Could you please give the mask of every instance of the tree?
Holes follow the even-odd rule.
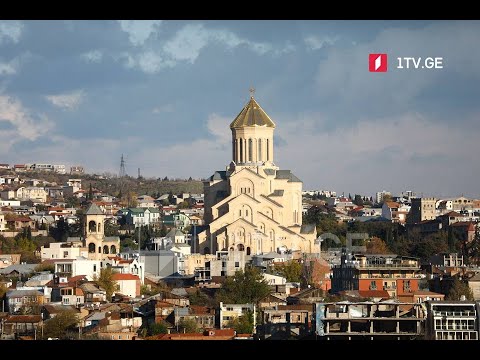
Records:
[[[362,195],[355,194],[354,198],[353,203],[359,206],[363,206],[364,205],[364,201],[361,196]]]
[[[189,205],[187,201],[184,201],[180,203],[177,207],[179,209],[185,209],[189,208]]]
[[[381,239],[377,237],[373,237],[367,242],[366,247],[366,253],[369,254],[389,254],[390,252],[386,243]]]
[[[464,295],[467,301],[474,301],[473,291],[471,289],[468,284],[462,281],[461,281],[457,278],[455,278],[451,287],[448,293],[445,298],[445,300],[457,301],[461,301],[461,296]]]
[[[188,333],[195,333],[199,332],[199,329],[195,320],[193,319],[181,319],[178,325],[180,329],[181,328],[183,332]]]
[[[302,264],[297,261],[293,260],[281,264],[275,267],[279,274],[287,279],[287,282],[299,282],[301,281],[302,271]]]
[[[95,276],[94,280],[96,284],[102,288],[106,291],[107,301],[111,301],[112,296],[114,292],[118,290],[118,286],[116,282],[116,281],[113,280],[113,276],[114,272],[111,267],[105,267],[107,268],[102,268],[100,271],[100,276]]]
[[[54,338],[65,339],[72,338],[73,334],[72,333],[77,325],[79,320],[76,312],[72,310],[63,310],[58,313],[52,318],[45,321],[44,326],[44,338]]]
[[[261,299],[271,293],[271,290],[259,269],[255,267],[246,266],[244,271],[240,270],[236,272],[234,276],[227,277],[222,287],[217,294],[217,299],[226,303],[232,303],[236,304],[243,303],[256,303]]]
[[[247,313],[237,318],[235,318],[231,320],[227,323],[227,327],[235,330],[237,334],[252,334],[254,329],[253,314],[253,312],[249,311]]]
[[[43,272],[47,271],[53,274],[55,273],[55,268],[54,264],[45,263],[41,263],[37,265],[34,270],[36,272]]]
[[[163,322],[159,322],[161,323],[151,323],[148,327],[148,333],[150,336],[154,335],[163,334],[167,334],[168,332],[168,326]]]
[[[89,191],[87,196],[87,200],[88,200],[92,201],[93,199],[93,192],[92,183],[90,183],[89,186]]]

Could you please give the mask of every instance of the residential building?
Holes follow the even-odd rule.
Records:
[[[146,195],[142,195],[137,197],[137,207],[142,208],[154,208],[156,205],[153,198],[150,196]]]
[[[164,334],[156,335],[147,337],[146,340],[232,340],[236,339],[235,330],[231,329],[221,329],[223,330],[215,329],[208,329],[201,333],[186,333]]]
[[[117,284],[119,288],[118,292],[131,298],[135,298],[140,296],[140,288],[141,284],[140,279],[138,276],[130,274],[114,273],[112,276],[112,278]]]
[[[423,198],[411,198],[411,207],[410,212],[408,215],[408,223],[418,223],[425,220],[434,220],[436,217],[436,199],[432,197],[427,197]]]
[[[256,326],[256,305],[248,303],[246,304],[225,304],[222,302],[220,302],[219,307],[219,319],[218,323],[221,330],[228,325],[230,321],[235,319],[241,316],[246,315],[249,313],[253,314],[254,330]]]
[[[80,256],[74,259],[54,259],[50,260],[54,265],[55,269],[55,273],[60,276],[73,277],[81,275],[84,275],[90,280],[100,275],[101,265],[101,261],[87,258]]]
[[[191,305],[188,307],[175,307],[174,312],[174,325],[178,326],[184,321],[193,320],[196,324],[198,329],[210,329],[215,328],[215,309],[207,306],[201,306]]]
[[[190,219],[189,216],[182,212],[178,211],[175,212],[168,215],[163,216],[161,219],[161,223],[162,223],[168,226],[173,226],[183,231],[184,228],[191,225]]]
[[[479,340],[478,320],[479,312],[478,304],[473,302],[459,301],[431,301],[427,302],[428,316],[426,331],[426,339],[433,340]]]
[[[97,333],[100,340],[135,340],[137,336],[137,333],[133,331],[127,331],[129,330],[125,331],[100,331]]]
[[[3,269],[11,265],[17,264],[21,264],[20,263],[21,254],[0,254],[0,269]]]
[[[4,327],[3,332],[8,338],[13,339],[18,339],[19,336],[31,336],[35,341],[38,333],[40,336],[40,330],[43,325],[43,323],[41,315],[9,315],[2,321],[4,322],[3,327]]]
[[[410,208],[409,206],[395,202],[385,201],[382,206],[382,216],[387,219],[393,222],[403,224],[406,222],[406,218]]]
[[[144,282],[145,269],[145,265],[139,257],[126,259],[119,256],[112,256],[107,259],[103,261],[103,266],[107,266],[113,268],[111,269],[120,274],[130,274],[138,276],[142,285]]]
[[[245,269],[245,252],[236,250],[231,250],[227,251],[216,251],[216,258],[208,260],[205,260],[205,267],[195,267],[195,283],[207,283],[211,281],[213,277],[224,276],[233,276],[236,271]]]
[[[472,222],[456,222],[451,225],[452,231],[453,232],[455,237],[461,241],[467,243],[469,243],[473,241],[475,237],[476,227],[476,225]]]
[[[142,208],[138,207],[136,208],[121,209],[117,214],[117,216],[125,217],[125,223],[129,225],[134,225],[135,227],[142,226],[150,226],[148,225],[158,226],[160,219],[160,212],[158,208],[154,207],[146,208]]]
[[[319,303],[315,304],[315,317],[316,335],[326,340],[334,339],[343,340],[361,339],[370,340],[384,339],[387,340],[402,340],[423,339],[425,332],[425,323],[427,319],[427,314],[423,304],[417,303],[383,302],[370,302],[347,302]]]
[[[42,187],[38,187],[30,186],[28,187],[22,187],[18,188],[16,193],[16,197],[21,200],[28,200],[37,201],[43,203],[47,201],[48,192]]]
[[[474,201],[463,196],[460,197],[452,199],[452,210],[457,212],[464,211],[472,211],[474,207]]]
[[[81,240],[77,240],[79,241],[54,242],[41,246],[41,260],[54,259],[75,259],[78,257],[83,257],[88,258],[88,251]]]
[[[84,170],[83,166],[78,166],[78,165],[76,166],[71,166],[70,169],[70,175],[77,175],[84,174]]]
[[[480,298],[480,273],[478,273],[468,279],[468,285],[472,291],[474,300],[479,302]]]
[[[236,249],[240,251],[246,251],[247,255],[273,251],[284,245],[293,250],[301,250],[307,253],[314,252],[315,228],[302,226],[302,181],[289,170],[281,170],[274,162],[274,134],[275,124],[252,96],[248,102],[230,125],[232,133],[232,160],[225,171],[217,171],[204,182],[204,219],[209,228],[198,234],[200,252],[205,253],[214,253],[219,250]]]
[[[58,165],[53,165],[53,171],[59,174],[66,174],[66,169],[65,165],[60,164]]]
[[[386,196],[391,196],[391,193],[387,191],[383,190],[384,191],[376,192],[376,194],[375,199],[377,204],[383,203],[385,195]]]
[[[395,254],[384,255],[348,254],[344,252],[341,258],[341,264],[333,267],[332,286],[332,292],[335,293],[346,290],[387,290],[391,297],[395,297],[407,293],[413,292],[418,290],[418,281],[421,276],[417,274],[420,271],[419,260],[413,257],[394,255]]]
[[[257,331],[259,338],[263,340],[268,339],[283,339],[287,340],[292,338],[292,334],[295,334],[297,338],[311,334],[312,321],[314,317],[314,306],[310,304],[311,305],[280,305],[275,309],[264,310],[262,314],[262,325],[257,326]]]
[[[45,303],[45,296],[43,292],[38,290],[20,290],[14,289],[12,290],[8,290],[5,296],[8,309],[8,312],[12,314],[19,312],[23,308],[31,309],[32,308],[36,308],[40,309],[41,305]]]
[[[21,201],[17,200],[13,200],[17,197],[17,191],[11,188],[4,188],[0,193],[0,197],[2,201],[0,201],[0,205],[3,206],[11,206],[15,205],[19,206]]]
[[[439,254],[433,255],[429,260],[429,262],[433,265],[447,267],[460,267],[465,266],[463,255],[459,255],[458,253],[441,253]]]
[[[443,301],[445,297],[445,294],[438,293],[430,291],[424,290],[419,290],[409,293],[405,293],[401,295],[398,296],[399,301],[403,302],[420,303],[424,303],[428,301]]]

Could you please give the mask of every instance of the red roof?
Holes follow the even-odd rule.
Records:
[[[112,275],[112,279],[116,281],[125,280],[140,280],[138,276],[130,274],[127,274],[115,273]]]
[[[8,323],[38,323],[42,321],[41,315],[11,315],[7,317],[5,322]]]
[[[14,220],[14,221],[29,222],[32,220],[28,217],[20,216],[19,217],[15,217]]]
[[[387,207],[392,208],[396,207],[398,208],[400,206],[399,203],[395,202],[386,202],[385,205],[386,203]]]
[[[390,297],[389,293],[385,290],[359,290],[358,292],[361,297],[370,298],[376,297],[380,297],[384,299],[386,299],[390,298]]]

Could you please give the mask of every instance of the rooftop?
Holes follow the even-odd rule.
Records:
[[[275,128],[275,124],[257,102],[252,95],[250,100],[244,107],[230,125],[231,129],[237,128],[257,126]]]

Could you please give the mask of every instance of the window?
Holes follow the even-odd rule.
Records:
[[[239,266],[239,262],[235,262],[235,267],[238,268]]]
[[[271,160],[270,159],[270,155],[269,151],[270,153],[269,146],[269,139],[266,140],[266,145],[267,149],[266,154],[267,161]]]
[[[252,154],[253,152],[253,143],[252,139],[249,139],[248,152],[248,158],[249,162],[252,162],[253,160]]]
[[[260,162],[262,159],[262,141],[260,138],[258,141],[258,155],[257,157]]]
[[[64,251],[63,256],[64,258],[68,258],[68,251]]]

